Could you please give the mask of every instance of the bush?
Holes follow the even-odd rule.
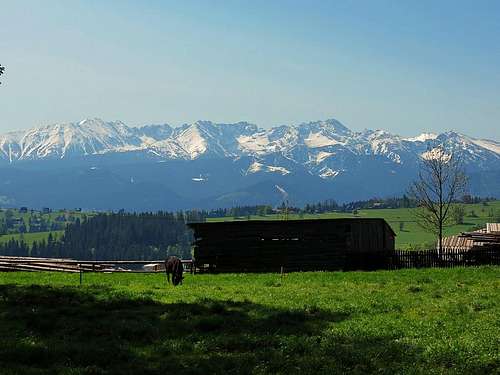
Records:
[[[451,215],[455,224],[463,224],[464,222],[465,210],[463,206],[461,205],[457,205],[453,207]]]

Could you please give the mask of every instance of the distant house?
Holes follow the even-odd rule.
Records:
[[[194,264],[198,269],[219,272],[276,272],[283,268],[289,271],[324,270],[344,269],[356,266],[356,260],[365,261],[375,268],[385,253],[395,249],[395,233],[384,219],[349,218],[345,219],[290,220],[266,220],[192,223],[187,225],[194,230]],[[367,267],[364,263],[363,268]]]
[[[19,209],[19,213],[28,213],[28,208],[26,207],[22,207]]]
[[[42,209],[42,213],[45,214],[51,213],[53,211],[49,208],[45,207],[43,208]]]
[[[24,221],[23,218],[20,217],[16,217],[11,219],[13,220],[11,221],[13,225],[24,225]]]
[[[500,249],[500,223],[487,223],[485,228],[470,232],[465,232],[458,235],[450,236],[443,238],[443,252],[458,250],[466,250],[466,251],[484,248]]]

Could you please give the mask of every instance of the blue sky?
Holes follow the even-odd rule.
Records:
[[[58,122],[75,121],[90,117],[124,121],[130,125],[167,122],[174,126],[202,119],[220,122],[249,121],[265,127],[335,117],[353,130],[382,128],[403,135],[412,135],[425,131],[438,132],[453,129],[473,136],[500,139],[500,1],[205,1],[37,1],[2,1],[0,12],[0,64],[7,67],[0,90],[0,132]]]

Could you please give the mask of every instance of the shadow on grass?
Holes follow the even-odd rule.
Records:
[[[45,286],[24,286],[0,285],[0,369],[7,374],[155,374],[180,373],[206,374],[211,373],[290,373],[399,372],[410,369],[418,353],[415,349],[397,342],[394,338],[374,336],[353,337],[332,332],[329,328],[349,318],[346,314],[328,312],[312,307],[294,311],[276,309],[249,302],[202,300],[192,303],[162,304],[149,299],[133,298],[103,289],[54,288]]]

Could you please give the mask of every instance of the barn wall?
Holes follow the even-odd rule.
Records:
[[[235,222],[203,223],[191,224],[195,232],[194,257],[197,267],[207,267],[218,272],[261,271],[278,271],[281,266],[296,270],[342,269],[346,267],[346,252],[378,253],[390,248],[386,236],[386,222],[380,219],[332,219],[326,220],[255,221]]]

